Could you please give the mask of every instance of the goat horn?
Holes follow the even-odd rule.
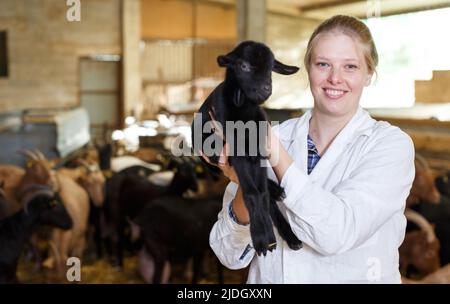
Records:
[[[38,161],[38,156],[34,154],[35,153],[29,150],[23,149],[20,150],[16,152],[20,154],[21,154],[31,159],[36,161],[37,159]]]
[[[43,153],[38,150],[39,149],[35,149],[35,152],[39,159],[44,160],[46,160],[46,158]]]
[[[435,234],[434,229],[431,225],[422,215],[415,211],[411,209],[407,208],[405,211],[405,215],[407,219],[414,223],[427,233],[427,239],[429,243],[430,243],[436,239],[436,235]]]

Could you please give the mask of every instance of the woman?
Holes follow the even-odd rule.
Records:
[[[348,16],[334,16],[321,24],[310,37],[305,58],[305,63],[315,107],[299,118],[292,119],[272,128],[269,162],[273,170],[268,173],[284,187],[287,196],[279,205],[297,237],[305,244],[302,249],[293,252],[277,234],[277,248],[265,256],[256,256],[251,246],[248,211],[245,206],[236,174],[223,155],[219,166],[231,182],[224,193],[223,208],[210,234],[210,245],[222,263],[230,269],[239,269],[251,264],[247,283],[363,283],[367,282],[400,283],[398,246],[402,243],[405,233],[406,220],[403,214],[406,200],[414,178],[414,147],[410,137],[399,129],[385,122],[374,121],[359,105],[363,89],[370,84],[378,59],[376,49],[369,30],[360,20]]]

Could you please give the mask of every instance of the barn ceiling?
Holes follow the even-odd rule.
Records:
[[[450,0],[267,0],[268,8],[270,12],[317,19],[325,19],[336,14],[348,14],[363,18],[374,15],[378,10],[382,16],[419,11],[446,7],[450,7]],[[208,0],[206,1],[227,4],[235,4],[236,0]]]

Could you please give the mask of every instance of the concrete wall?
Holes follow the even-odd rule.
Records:
[[[79,104],[79,57],[94,54],[121,54],[120,27],[120,0],[81,0],[81,22],[67,22],[66,13],[69,8],[63,0],[0,0],[0,30],[8,30],[9,78],[0,78],[0,112],[30,108],[63,107],[73,106]]]

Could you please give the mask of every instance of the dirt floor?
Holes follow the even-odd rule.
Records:
[[[89,244],[81,262],[81,279],[80,283],[85,284],[140,284],[144,283],[140,276],[138,269],[138,260],[135,254],[128,252],[125,257],[124,262],[124,268],[120,270],[112,265],[107,257],[98,259],[94,251],[93,244]],[[42,266],[42,261],[45,257],[38,259],[30,253],[30,250],[25,249],[19,262],[17,276],[20,283],[56,283],[60,284],[69,283],[73,283],[67,280],[66,273],[69,268],[63,269],[58,273],[53,270],[49,270]],[[199,282],[201,284],[214,284],[218,283],[217,259],[211,255],[205,258],[204,265],[204,273]],[[192,268],[191,264],[173,264],[170,283],[191,283]],[[246,279],[247,269],[236,271],[227,269],[222,266],[224,274],[224,281],[227,285],[231,283],[236,284],[244,283]],[[45,252],[45,245],[40,248],[41,252]],[[41,262],[36,261],[41,259]]]

